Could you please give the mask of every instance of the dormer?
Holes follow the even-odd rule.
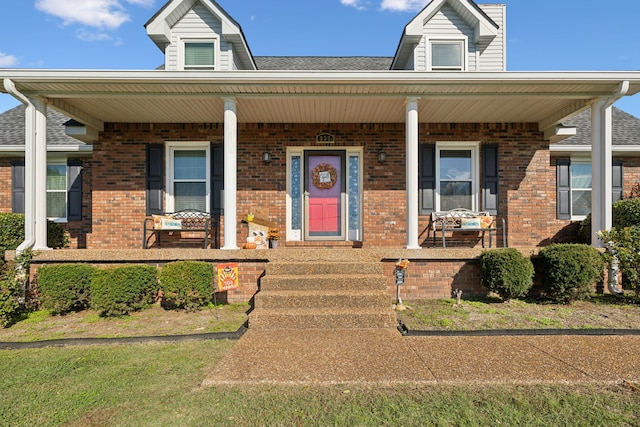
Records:
[[[424,71],[506,71],[505,14],[505,6],[498,4],[478,5],[471,0],[433,0],[405,27],[391,69]]]
[[[170,0],[145,26],[148,35],[165,54],[165,70],[181,71],[186,70],[205,70],[218,71],[241,70],[255,70],[256,66],[240,25],[234,20],[213,0]]]

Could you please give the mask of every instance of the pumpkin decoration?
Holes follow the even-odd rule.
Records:
[[[329,164],[325,163],[321,163],[312,170],[311,176],[313,185],[317,188],[323,190],[330,189],[336,184],[337,180],[337,172],[336,168]]]

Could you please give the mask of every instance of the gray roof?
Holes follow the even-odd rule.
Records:
[[[301,56],[256,56],[254,59],[259,70],[363,70],[389,70],[393,61],[393,57],[367,57],[363,56],[343,57]]]
[[[26,106],[20,105],[0,114],[0,146],[13,145],[24,145],[25,141],[25,114]],[[82,142],[65,134],[65,123],[71,119],[51,108],[47,108],[47,143],[49,146],[54,145],[87,145]]]
[[[640,145],[640,119],[618,108],[612,107],[612,145]],[[586,110],[573,118],[563,123],[564,125],[577,127],[576,134],[559,142],[558,145],[591,145],[591,110]]]

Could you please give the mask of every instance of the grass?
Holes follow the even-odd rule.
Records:
[[[0,351],[0,369],[5,375],[0,376],[0,424],[15,426],[180,426],[203,425],[230,426],[290,426],[346,425],[369,426],[392,425],[417,426],[427,425],[442,426],[507,425],[546,426],[552,425],[601,426],[637,425],[640,421],[640,394],[622,386],[478,386],[460,387],[438,386],[353,387],[344,385],[326,386],[276,386],[272,385],[200,387],[200,382],[234,344],[229,341],[198,341],[176,344],[147,344],[77,347]]]

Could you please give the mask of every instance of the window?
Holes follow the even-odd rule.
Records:
[[[437,178],[436,187],[436,202],[437,210],[447,210],[461,208],[476,210],[478,195],[478,185],[479,179],[477,175],[478,165],[477,146],[460,146],[447,144],[437,146],[436,174]]]
[[[431,70],[455,70],[460,71],[465,69],[464,64],[464,41],[434,41],[430,43],[431,49]]]
[[[210,175],[210,153],[209,142],[205,143],[168,143],[167,181],[166,185],[167,193],[167,210],[172,211],[177,211],[185,209],[196,209],[209,213]]]
[[[556,161],[557,175],[557,215],[558,219],[562,219],[583,220],[591,211],[592,189],[592,172],[591,161],[588,159],[560,159]],[[612,203],[622,199],[623,189],[623,167],[622,162],[615,159],[612,163]]]
[[[46,188],[47,218],[54,220],[63,220],[67,218],[67,164],[47,164]]]
[[[184,60],[184,70],[215,70],[215,42],[210,40],[189,40],[183,42]]]

